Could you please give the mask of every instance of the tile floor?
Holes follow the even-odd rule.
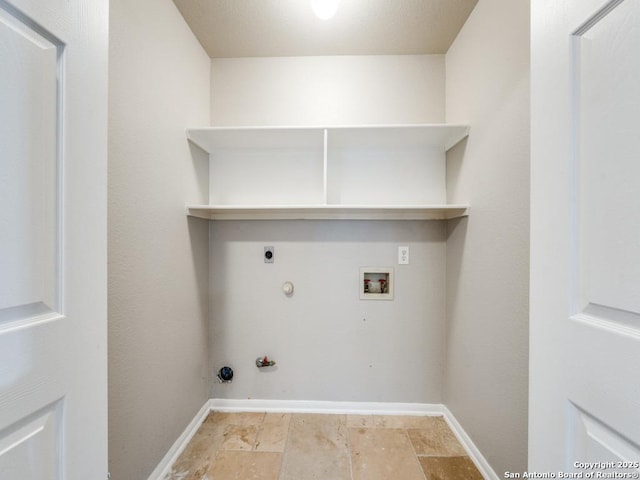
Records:
[[[442,417],[252,413],[231,413],[211,412],[177,460],[164,480],[434,480],[484,480]]]

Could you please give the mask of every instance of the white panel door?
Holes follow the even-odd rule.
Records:
[[[532,4],[532,165],[530,404],[529,469],[538,472],[573,472],[580,478],[638,478],[640,474],[640,312],[640,76],[640,0],[534,0]]]
[[[106,180],[108,1],[104,0],[0,0],[0,480],[103,480],[107,477],[106,406]]]

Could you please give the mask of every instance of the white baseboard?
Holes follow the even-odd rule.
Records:
[[[172,466],[199,428],[211,410],[210,401],[208,399],[196,415],[166,454],[148,478],[148,480],[161,480],[169,473]]]
[[[210,411],[231,412],[313,413],[366,415],[370,414],[381,415],[404,415],[427,416],[442,415],[481,473],[486,480],[499,480],[499,478],[470,438],[446,406],[441,404],[395,403],[343,402],[319,401],[241,399],[209,399],[203,406],[164,457],[147,480],[162,480],[207,416]]]
[[[475,445],[450,410],[444,405],[442,405],[443,413],[444,417],[451,429],[467,451],[468,454],[480,472],[486,480],[499,480],[499,477],[486,460],[480,451]]]
[[[373,414],[396,415],[443,415],[442,405],[436,404],[402,403],[348,402],[318,401],[290,400],[230,399],[210,399],[211,410],[226,412],[244,412],[305,413],[350,414]]]

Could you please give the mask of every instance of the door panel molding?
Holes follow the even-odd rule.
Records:
[[[640,278],[640,223],[633,219],[640,206],[636,181],[640,176],[640,168],[634,154],[640,147],[640,142],[634,124],[640,104],[637,99],[637,72],[640,67],[640,37],[634,25],[639,19],[632,0],[614,0],[608,2],[574,30],[571,36],[571,142],[572,172],[571,207],[572,243],[570,272],[572,287],[571,314],[599,325],[606,320],[609,325],[620,323],[626,330],[640,327],[640,292],[636,286]]]
[[[0,134],[0,142],[3,146],[3,167],[0,171],[0,242],[4,246],[0,255],[0,267],[7,272],[0,289],[0,332],[19,326],[59,318],[63,310],[62,234],[63,230],[62,211],[64,83],[65,76],[64,61],[65,43],[34,20],[4,0],[0,0],[0,35],[1,57],[6,73],[0,80],[0,98],[3,108],[2,123],[6,126]],[[29,95],[25,95],[24,85],[29,85]]]
[[[614,472],[619,473],[640,471],[638,468],[619,468],[615,464],[620,461],[633,463],[640,461],[640,447],[636,444],[609,426],[604,422],[573,403],[569,401],[570,443],[570,454],[568,458],[573,460],[564,467],[569,471],[580,471],[585,469],[576,466],[576,462],[593,463],[614,462],[614,466],[602,464],[602,468],[595,468],[589,471],[600,472]]]
[[[595,327],[611,331],[612,333],[616,333],[633,336],[640,340],[640,315],[634,312],[630,312],[603,305],[594,304],[590,303],[579,313],[571,317],[571,319]]]
[[[45,479],[58,480],[63,478],[63,424],[62,420],[64,399],[60,399],[10,426],[0,431],[0,471],[4,478],[19,478],[23,480],[36,480]]]

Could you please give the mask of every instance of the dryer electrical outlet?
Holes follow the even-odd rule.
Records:
[[[275,254],[273,246],[265,246],[264,249],[264,263],[274,263],[274,258]]]
[[[409,264],[409,246],[399,246],[398,249],[398,264]]]

